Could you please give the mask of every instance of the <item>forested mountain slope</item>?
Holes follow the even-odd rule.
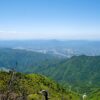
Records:
[[[60,61],[61,59],[48,54],[37,53],[35,52],[30,51],[13,49],[5,48],[0,48],[0,68],[4,67],[5,68],[9,69],[14,68],[16,67],[16,70],[22,72],[28,72],[28,71],[32,72],[35,70],[32,70],[32,67],[35,66],[35,67],[40,66],[38,67],[49,66],[47,65],[51,66],[54,65]],[[17,63],[17,67],[16,66]]]
[[[79,56],[74,56],[68,59],[63,59],[55,57],[50,55],[33,52],[22,50],[4,49],[0,49],[0,67],[3,67],[7,69],[14,68],[18,71],[26,73],[39,73],[48,76],[65,85],[67,84],[69,88],[69,84],[74,87],[75,90],[81,92],[79,91],[86,92],[91,92],[93,88],[96,89],[100,88],[100,56],[83,56],[85,55]]]
[[[68,81],[70,83],[78,83],[82,82],[81,83],[85,82],[91,84],[95,84],[93,85],[97,84],[100,85],[100,74],[99,76],[100,70],[100,56],[94,56],[96,57],[90,56],[86,56],[82,55],[84,56],[75,56],[69,59],[62,62],[63,63],[59,63],[59,64],[56,68],[55,66],[54,73],[51,74],[51,75],[57,79],[57,80],[62,81],[62,80],[64,81]],[[49,70],[49,75],[50,73],[50,72]]]
[[[78,91],[88,92],[92,91],[91,89],[95,87],[96,88],[100,88],[100,56],[86,56],[82,55],[84,56],[75,56],[69,59],[64,60],[60,62],[55,66],[51,67],[46,67],[44,71],[44,68],[41,70],[40,71],[38,67],[37,69],[39,70],[34,69],[35,72],[43,74],[48,76],[51,77],[57,81],[61,83],[67,84],[68,83],[74,87],[75,87],[75,90]]]
[[[65,83],[67,82],[71,84],[74,84],[75,86],[86,87],[84,86],[91,87],[99,87],[100,89],[100,56],[93,57],[89,56],[91,57],[87,56],[81,56],[77,57],[72,57],[71,59],[67,60],[66,61],[59,65],[58,64],[58,68],[55,68],[53,72],[54,72],[56,73],[48,74],[53,77],[55,77],[53,78],[59,81],[61,81]],[[88,91],[88,88],[87,89]]]

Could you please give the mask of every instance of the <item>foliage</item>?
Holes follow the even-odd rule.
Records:
[[[39,92],[42,90],[47,90],[49,93],[49,97],[50,95],[51,100],[61,100],[63,94],[63,98],[65,98],[64,100],[67,98],[69,100],[70,96],[72,97],[72,100],[77,100],[79,98],[78,94],[73,93],[71,92],[67,92],[63,87],[59,85],[54,81],[50,79],[47,78],[47,77],[37,74],[28,74],[16,73],[15,75],[15,79],[12,83],[12,86],[10,87],[11,91],[12,91],[18,94],[22,95],[24,92],[24,95],[27,95],[28,100],[40,100],[42,99],[42,95]],[[8,85],[9,85],[8,83],[10,79],[10,73],[4,72],[0,72],[0,80],[1,88],[0,86],[0,91],[3,91],[3,93],[6,93],[8,89]],[[7,88],[5,89],[3,89],[2,86],[4,86]],[[4,84],[1,83],[3,82],[6,84]]]

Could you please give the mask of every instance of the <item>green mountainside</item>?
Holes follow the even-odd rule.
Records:
[[[100,86],[100,74],[99,76],[100,72],[100,56],[94,56],[96,57],[90,56],[76,56],[75,58],[75,56],[71,58],[67,60],[66,60],[61,63],[58,64],[57,67],[53,67],[51,72],[49,69],[49,66],[47,69],[47,73],[43,71],[43,73],[47,74],[55,78],[56,80],[66,82],[66,81],[70,83],[70,84],[75,83],[73,84],[78,84],[78,85],[82,83],[83,83]]]
[[[50,69],[48,66],[45,70],[39,71],[38,72],[40,73],[51,77],[57,81],[64,84],[68,83],[74,87],[76,88],[73,88],[77,91],[82,92],[91,92],[93,87],[96,88],[100,88],[100,56],[94,56],[96,57],[90,56],[76,56],[75,58],[75,56],[71,58],[63,61],[64,62],[60,62],[57,66],[56,68],[55,65],[52,69],[52,66]]]
[[[40,93],[41,90],[45,90],[48,91],[49,96],[50,100],[62,100],[63,97],[63,100],[79,100],[79,95],[73,92],[69,91],[65,89],[57,83],[54,81],[44,76],[37,74],[28,74],[16,73],[12,74],[11,70],[10,72],[0,72],[0,95],[1,93],[6,95],[8,92],[9,90],[9,97],[12,97],[13,95],[22,97],[25,99],[19,99],[22,100],[42,100],[43,95],[41,94]],[[16,100],[14,99],[9,99],[12,100]],[[13,78],[12,80],[12,76],[13,74]]]
[[[22,50],[4,49],[0,49],[0,68],[2,67],[6,68],[5,70],[15,67],[18,72],[31,73],[39,73],[43,75],[47,76],[55,80],[61,84],[63,84],[66,88],[70,89],[69,88],[77,92],[78,93],[88,93],[88,94],[93,92],[94,91],[98,91],[96,90],[100,89],[100,56],[83,56],[85,55],[79,56],[74,56],[68,59],[63,59],[55,57],[50,55],[44,54],[28,51]],[[16,63],[17,61],[17,65]]]
[[[61,59],[50,55],[48,54],[44,54],[30,51],[22,50],[13,49],[5,48],[0,48],[0,68],[5,67],[3,68],[9,69],[14,68],[15,66],[17,71],[24,72],[32,72],[35,70],[32,70],[33,66],[36,66],[36,70],[38,65],[38,67],[49,66],[47,65],[51,66],[56,64],[57,62],[58,64]],[[18,63],[17,66],[17,68],[16,66],[16,62]]]

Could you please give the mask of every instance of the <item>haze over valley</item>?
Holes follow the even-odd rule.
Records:
[[[94,41],[90,40],[92,41],[84,40],[68,40],[70,41],[66,40],[18,40],[20,41],[16,40],[15,41],[13,40],[6,41],[8,40],[4,41],[0,41],[0,47],[3,48],[9,48],[23,50],[30,51],[39,52],[45,54],[50,54],[55,56],[69,58],[73,56],[83,55],[92,56],[99,56],[100,54],[100,41]]]

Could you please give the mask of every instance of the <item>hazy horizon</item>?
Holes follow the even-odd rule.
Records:
[[[0,41],[3,41],[1,42],[6,41],[4,42],[9,41],[17,41],[15,42],[22,41],[60,41],[64,42],[65,40],[65,42],[70,41],[76,41],[89,42],[100,42],[100,39],[0,39]]]

